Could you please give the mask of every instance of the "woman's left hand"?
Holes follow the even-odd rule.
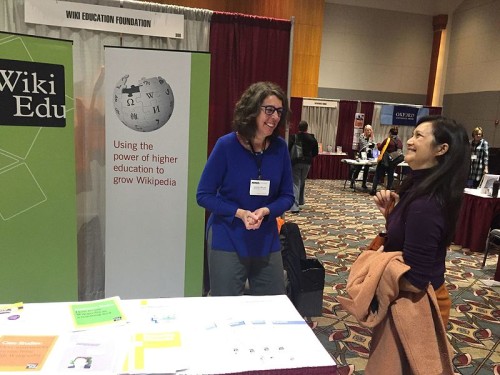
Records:
[[[394,207],[395,203],[399,200],[399,195],[394,192],[390,190],[382,190],[377,192],[373,199],[377,207],[384,216],[387,217],[390,211]]]

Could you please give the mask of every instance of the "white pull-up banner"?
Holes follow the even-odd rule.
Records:
[[[123,298],[142,298],[191,296],[202,295],[204,211],[196,205],[196,187],[206,159],[207,145],[209,76],[209,55],[204,53],[105,47],[106,139],[106,261],[105,290],[106,296],[118,295]]]

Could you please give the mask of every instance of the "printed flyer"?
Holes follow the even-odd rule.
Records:
[[[120,299],[116,297],[106,299],[86,302],[79,302],[70,304],[70,307],[75,328],[78,329],[85,329],[98,326],[113,325],[121,325],[127,322],[120,305]]]
[[[37,371],[41,370],[58,337],[56,336],[6,336],[0,336],[0,371],[20,371],[24,372],[31,371]]]
[[[125,362],[123,371],[132,374],[146,373],[151,374],[168,374],[187,369],[189,361],[187,360],[186,355],[181,346],[181,334],[176,330],[171,332],[143,332],[134,334],[127,359]]]

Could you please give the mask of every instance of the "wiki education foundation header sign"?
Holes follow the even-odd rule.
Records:
[[[57,0],[25,0],[25,23],[31,23],[76,28],[90,29],[121,33],[166,37],[180,39],[184,38],[184,16],[179,14],[159,13],[114,7],[109,7],[79,3]]]

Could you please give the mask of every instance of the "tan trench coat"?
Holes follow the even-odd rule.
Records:
[[[372,338],[370,346],[370,356],[365,371],[365,375],[425,375],[454,375],[454,370],[451,362],[452,354],[451,346],[448,342],[433,287],[429,284],[426,290],[418,290],[401,276],[411,268],[403,262],[402,252],[393,252],[365,251],[360,255],[351,268],[347,284],[348,297],[337,297],[342,306],[355,317],[361,325],[372,329]],[[378,301],[378,312],[371,312],[369,307],[375,295]]]

